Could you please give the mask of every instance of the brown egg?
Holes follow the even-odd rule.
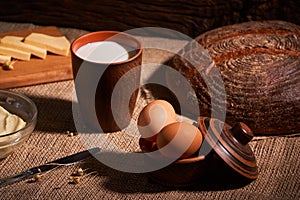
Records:
[[[174,109],[172,105],[166,101],[164,100],[154,100],[146,106],[142,110],[139,115],[137,125],[138,123],[138,129],[142,137],[149,141],[154,142],[156,141],[156,137],[157,135],[163,127],[167,125],[176,121],[176,114]]]
[[[161,130],[157,136],[157,146],[162,155],[172,158],[185,158],[189,157],[197,151],[200,147],[202,143],[202,135],[199,129],[193,125],[186,122],[176,122],[166,126]]]

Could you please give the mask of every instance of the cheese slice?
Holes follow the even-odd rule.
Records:
[[[47,54],[47,53],[46,49],[44,49],[28,44],[22,43],[23,37],[13,36],[5,36],[0,40],[1,46],[7,47],[15,49],[24,51],[32,54],[40,58],[45,59]]]
[[[11,61],[11,56],[4,55],[0,55],[0,63],[3,64]]]
[[[17,59],[29,61],[30,59],[31,54],[27,52],[11,48],[3,46],[0,43],[0,54],[10,56]]]
[[[29,44],[45,49],[50,52],[57,54],[66,56],[69,54],[70,44],[70,43],[65,36],[52,36],[44,34],[38,33],[32,33],[26,37],[24,41],[27,44]]]
[[[25,37],[17,36],[12,36],[8,35],[8,36],[3,37],[1,40],[5,38],[5,40],[13,41],[17,41],[21,42],[24,38]]]

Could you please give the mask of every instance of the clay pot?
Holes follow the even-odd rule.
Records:
[[[244,183],[254,180],[258,177],[258,169],[254,155],[248,143],[252,139],[253,134],[249,127],[242,123],[239,123],[232,127],[219,120],[204,117],[200,117],[198,122],[199,126],[199,129],[203,135],[204,139],[203,143],[198,152],[188,158],[176,160],[176,161],[165,167],[148,173],[151,179],[156,182],[166,186],[177,187],[182,187],[195,185],[209,182],[213,184],[224,182],[224,184],[234,183],[237,181],[241,181]],[[149,152],[157,150],[155,143],[140,138],[139,144],[143,152]],[[163,157],[153,159],[164,159]]]
[[[118,131],[127,127],[130,122],[136,103],[140,81],[140,66],[142,62],[142,47],[140,42],[133,36],[125,33],[114,31],[99,31],[86,34],[76,39],[71,46],[72,66],[77,97],[82,117],[86,125],[91,129],[102,132],[111,132]],[[94,42],[98,42],[100,41],[112,41],[128,47],[133,50],[127,53],[131,56],[126,60],[112,63],[93,62],[88,60],[85,60],[76,54],[77,50],[84,45]],[[121,79],[126,82],[117,86],[119,86],[117,91],[115,91],[116,86]],[[112,97],[113,94],[117,94],[115,98]]]

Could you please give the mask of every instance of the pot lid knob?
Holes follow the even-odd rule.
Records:
[[[254,136],[252,130],[245,124],[241,122],[235,124],[230,130],[234,138],[239,142],[244,145],[248,144],[252,139]]]

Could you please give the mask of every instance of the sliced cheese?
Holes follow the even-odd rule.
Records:
[[[8,35],[8,36],[3,37],[1,40],[5,38],[5,40],[12,41],[17,41],[21,42],[24,38],[25,37],[17,36],[12,36]]]
[[[24,42],[27,44],[29,44],[45,49],[50,52],[57,54],[66,56],[69,54],[70,44],[70,43],[65,36],[50,36],[45,34],[37,33],[31,33],[30,35],[25,38]]]
[[[4,55],[0,55],[0,63],[3,64],[11,61],[11,56]]]
[[[32,54],[45,60],[47,53],[46,49],[44,49],[28,44],[26,44],[22,42],[23,38],[22,37],[14,36],[5,36],[0,40],[1,46],[7,47],[24,51]]]
[[[10,56],[17,59],[29,61],[30,59],[31,54],[27,52],[11,48],[3,46],[0,43],[0,54],[1,54],[5,55]]]

